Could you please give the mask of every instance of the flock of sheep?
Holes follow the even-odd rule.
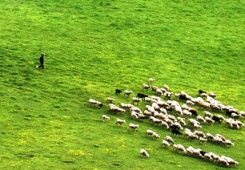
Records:
[[[119,115],[129,113],[132,119],[141,121],[144,119],[148,119],[154,125],[161,126],[171,131],[172,135],[182,135],[190,139],[196,139],[202,142],[211,142],[229,147],[236,145],[232,141],[219,134],[212,135],[211,133],[205,133],[201,130],[204,124],[224,123],[227,127],[235,129],[240,129],[245,125],[237,118],[241,118],[245,116],[245,112],[237,109],[231,106],[224,105],[219,101],[214,98],[218,95],[212,92],[208,93],[202,90],[199,90],[199,97],[193,97],[183,91],[179,93],[174,93],[169,91],[169,87],[166,85],[160,88],[156,86],[152,86],[147,84],[143,84],[143,89],[148,92],[148,89],[151,89],[153,95],[150,97],[147,95],[139,92],[136,97],[132,97],[132,103],[120,103],[119,106],[114,104],[115,100],[109,96],[107,100],[109,108],[108,113]],[[238,165],[238,162],[226,156],[219,156],[211,152],[206,152],[200,149],[195,149],[191,146],[186,148],[180,144],[175,144],[173,139],[169,136],[166,137],[161,144],[166,147],[173,145],[174,151],[202,158],[227,167]],[[116,89],[114,94],[119,95],[122,93],[128,97],[134,92],[130,90],[123,91],[119,89]],[[161,137],[157,133],[149,129],[145,131],[147,135],[157,139]],[[92,105],[96,105],[101,108],[103,106],[102,102],[93,99],[89,99],[88,103]],[[139,128],[138,124],[129,123],[129,130],[135,131]],[[126,123],[127,121],[117,118],[115,124],[120,126]],[[144,149],[140,149],[140,155],[146,157],[150,156],[148,152]],[[137,106],[141,101],[146,103],[144,110],[141,109]],[[110,117],[104,114],[102,117],[103,122],[110,120]],[[196,108],[203,109],[204,116],[201,116]],[[153,78],[149,78],[150,83],[152,83],[156,80]],[[210,112],[221,113],[216,116]],[[225,118],[222,114],[225,113],[228,118]],[[181,106],[180,101],[185,103]]]

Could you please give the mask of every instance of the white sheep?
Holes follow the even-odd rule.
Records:
[[[188,100],[187,99],[186,104],[193,106],[196,104],[190,100]]]
[[[198,121],[202,121],[202,122],[206,123],[206,120],[203,118],[205,117],[203,117],[199,115],[198,114],[197,119]]]
[[[179,121],[180,125],[185,126],[186,126],[185,118],[177,117],[178,121]]]
[[[184,109],[183,111],[182,109],[182,114],[185,116],[191,116],[193,114],[189,111]]]
[[[153,103],[153,99],[148,97],[145,97],[145,102],[151,103],[152,101]]]
[[[151,137],[158,139],[156,138],[160,138],[160,137],[156,132],[153,132],[151,136],[153,136]]]
[[[213,98],[215,98],[217,95],[213,92],[209,92],[209,96]]]
[[[174,140],[172,139],[173,138],[167,135],[165,139],[167,139],[165,140],[171,143],[174,144]]]
[[[98,100],[90,99],[89,98],[88,103],[93,105],[97,105],[101,108],[103,106],[102,102],[96,101]]]
[[[136,103],[134,102],[138,103],[143,100],[141,98],[133,97],[132,100],[133,103]]]
[[[139,128],[139,125],[137,124],[130,123],[129,126],[130,131],[131,130],[135,130]]]
[[[143,89],[147,89],[148,90],[151,86],[147,84],[143,84]]]
[[[183,145],[179,144],[174,144],[173,147],[174,150],[177,151],[186,153],[186,150]]]
[[[201,142],[207,142],[207,139],[202,137],[200,137],[199,140]]]
[[[108,97],[107,100],[109,103],[112,103],[116,100],[110,97]]]
[[[213,117],[213,114],[207,111],[204,111],[204,115],[208,117]]]
[[[169,86],[165,84],[164,84],[163,88],[167,90],[169,90]]]
[[[93,105],[100,103],[98,101],[93,99],[89,99],[88,103],[89,101],[89,104],[95,104]]]
[[[163,95],[164,94],[160,88],[158,88],[157,90],[156,88],[156,93],[160,95]]]
[[[230,140],[227,140],[223,141],[223,145],[224,143],[227,147],[227,145],[230,146],[234,146],[234,143]]]
[[[214,136],[210,133],[206,133],[206,138],[209,140],[214,140]]]
[[[140,149],[140,155],[144,157],[150,157],[148,153],[145,149]]]
[[[164,146],[169,147],[170,145],[170,143],[168,141],[164,140],[163,140],[161,144]]]
[[[163,121],[161,121],[162,126],[168,129],[169,129],[169,126],[167,122]]]
[[[213,160],[212,156],[208,153],[205,153],[203,157],[204,158],[210,161],[214,161]]]
[[[126,121],[118,118],[116,120],[116,124],[121,126],[122,124],[126,123]]]
[[[134,92],[130,90],[124,90],[124,95],[127,95],[128,96],[132,93]]]
[[[147,131],[146,129],[146,134],[150,136],[155,132],[153,131],[148,129]]]
[[[110,118],[110,117],[106,115],[102,115],[103,122],[105,122],[111,119]]]
[[[139,113],[143,113],[139,107],[133,106],[130,108],[130,111],[134,111]]]
[[[134,119],[139,119],[139,113],[135,112],[136,111],[131,111],[131,117]]]
[[[194,133],[199,136],[205,138],[206,137],[204,133],[205,132],[203,132],[199,130],[195,130]]]
[[[155,78],[149,78],[149,82],[153,83],[155,80]]]
[[[206,116],[205,118],[204,118],[207,123],[215,123],[215,121],[211,119],[211,118]]]

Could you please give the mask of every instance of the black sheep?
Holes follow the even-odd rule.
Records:
[[[217,116],[213,116],[212,119],[213,120],[216,122],[222,123],[221,122],[222,120],[218,117]]]
[[[178,135],[182,135],[182,133],[177,129],[172,129],[172,134],[175,135],[175,134]]]
[[[142,98],[144,101],[145,97],[148,97],[148,95],[140,93],[138,93],[136,97],[138,98]]]
[[[198,92],[200,93],[198,94],[206,93],[206,92],[200,89]]]
[[[123,92],[119,89],[115,89],[115,94],[118,95]]]

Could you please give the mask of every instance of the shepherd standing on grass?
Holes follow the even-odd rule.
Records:
[[[40,68],[44,69],[44,55],[46,54],[42,53],[39,59],[40,61],[40,65],[36,68]]]

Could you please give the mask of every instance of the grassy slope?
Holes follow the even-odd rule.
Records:
[[[99,110],[87,106],[86,101],[90,97],[103,101],[110,96],[114,96],[114,90],[117,86],[122,89],[131,89],[136,93],[141,90],[141,84],[147,82],[149,77],[155,77],[157,86],[168,84],[174,92],[185,91],[194,96],[199,88],[216,92],[220,101],[244,110],[245,81],[244,76],[245,69],[244,48],[244,3],[240,1],[194,1],[190,2],[178,1],[147,1],[139,0],[134,2],[118,1],[44,1],[40,2],[16,0],[0,1],[1,37],[0,47],[1,101],[1,131],[0,136],[1,168],[16,167],[20,169],[48,169],[52,168],[63,169],[82,168],[93,169],[131,168],[142,169],[179,169],[183,168],[192,169],[216,169],[216,165],[197,159],[178,155],[169,150],[160,149],[159,142],[148,139],[142,134],[148,128],[153,128],[163,136],[170,132],[153,126],[146,122],[140,124],[141,128],[138,133],[132,134],[128,132],[126,127],[119,128],[115,127],[113,122],[117,116],[112,116],[112,121],[107,124],[102,124],[100,118],[101,114],[107,113],[106,108]],[[244,130],[239,131],[229,130],[221,125],[217,128],[211,127],[205,127],[204,131],[226,134],[227,138],[235,141],[236,147],[229,149],[210,144],[201,145],[196,142],[191,142],[181,138],[176,138],[177,142],[198,147],[236,158],[242,164],[233,169],[244,169],[243,159],[244,145]],[[38,57],[42,49],[46,54],[46,69],[41,71],[34,68],[38,63]],[[151,159],[142,161],[138,155],[140,147],[148,149],[151,154]],[[116,97],[118,103],[131,101],[122,97]],[[132,121],[125,115],[127,122]]]

